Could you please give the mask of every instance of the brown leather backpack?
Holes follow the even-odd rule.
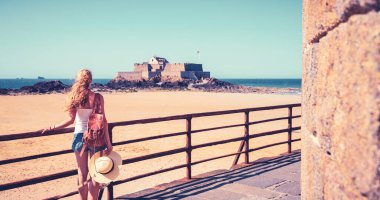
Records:
[[[94,104],[93,112],[90,114],[88,122],[88,127],[86,131],[84,132],[83,137],[83,146],[80,155],[81,157],[86,147],[89,147],[93,149],[105,146],[106,144],[106,140],[104,126],[104,115],[101,111],[101,107],[100,96],[98,93],[95,93]]]

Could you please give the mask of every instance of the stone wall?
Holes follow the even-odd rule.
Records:
[[[140,72],[147,71],[151,71],[152,67],[147,63],[141,63],[143,64],[137,63],[135,63],[134,66],[134,72]]]
[[[172,72],[179,71],[203,71],[202,64],[186,63],[167,63],[165,66],[164,71]]]
[[[185,71],[203,71],[202,64],[186,63],[185,64]]]
[[[117,77],[121,77],[127,80],[135,81],[140,80],[144,77],[142,77],[142,72],[118,72],[117,75]]]
[[[195,76],[199,79],[206,78],[210,78],[210,72],[195,71],[193,72]]]
[[[142,72],[142,78],[148,80],[146,79],[154,78],[152,77],[157,76],[161,74],[160,72]]]
[[[161,72],[161,76],[164,80],[167,79],[172,79],[179,80],[186,79],[199,80],[203,78],[210,78],[210,72],[192,71],[163,71]]]
[[[303,63],[302,98],[302,185],[302,199],[380,199],[380,12],[380,0],[303,0]]]
[[[181,71],[165,71],[165,70],[161,72],[161,76],[163,80],[170,79],[180,80],[181,78]]]
[[[163,72],[174,72],[185,71],[185,64],[183,63],[170,63],[166,64],[164,69]]]

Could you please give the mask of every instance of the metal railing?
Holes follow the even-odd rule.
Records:
[[[296,127],[292,127],[292,119],[301,117],[301,115],[292,116],[292,110],[295,106],[300,108],[301,104],[288,104],[282,105],[262,107],[220,111],[188,114],[127,121],[109,123],[109,132],[111,141],[114,146],[122,145],[164,138],[183,135],[186,135],[186,146],[184,147],[165,151],[137,157],[125,159],[122,162],[123,165],[184,152],[186,153],[186,164],[179,165],[172,167],[135,176],[113,182],[107,186],[109,199],[113,199],[113,186],[138,179],[182,168],[186,168],[186,178],[192,179],[192,166],[202,163],[231,156],[235,156],[233,165],[237,164],[241,153],[244,154],[244,163],[249,164],[249,153],[258,150],[284,144],[288,144],[288,152],[291,152],[291,148],[292,142],[300,141],[302,139],[292,139],[292,131],[300,130],[300,126]],[[118,142],[112,142],[113,128],[123,126],[161,122],[182,119],[186,121],[186,131],[166,134]],[[212,116],[231,114],[237,113],[244,113],[245,117],[244,123],[240,124],[229,125],[195,130],[192,130],[191,122],[193,118]],[[230,128],[244,126],[244,136],[196,145],[192,145],[191,134],[202,132]],[[240,145],[237,152],[193,162],[192,161],[192,150],[222,144],[241,141]],[[0,184],[0,191],[7,190],[53,180],[76,175],[78,170],[74,169],[61,172],[8,183]],[[30,132],[17,134],[1,135],[0,142],[38,137],[45,137],[53,135],[63,134],[73,132],[74,128],[64,128],[66,129],[54,130],[43,135],[39,132]],[[249,129],[250,125],[265,123],[280,120],[288,120],[288,128],[284,129],[276,130],[254,134],[249,134]],[[282,133],[288,132],[288,137],[287,141],[279,142],[255,148],[249,148],[249,141],[256,138]],[[288,109],[288,116],[257,121],[249,122],[249,116],[250,112],[270,110],[281,109]],[[0,161],[0,165],[3,165],[47,157],[71,153],[71,149],[28,156],[8,159]],[[69,193],[48,198],[49,199],[57,199],[78,194],[78,190]],[[103,188],[99,193],[99,200],[103,194]]]

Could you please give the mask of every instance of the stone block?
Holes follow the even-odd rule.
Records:
[[[377,0],[312,0],[304,0],[303,3],[303,34],[304,44],[309,43],[313,43],[318,42],[319,39],[327,34],[327,32],[339,25],[339,24],[348,20],[350,16],[357,14],[361,14],[369,12],[371,10],[379,10],[380,6],[380,2]]]
[[[323,199],[324,177],[324,170],[323,166],[325,165],[326,161],[321,148],[316,137],[312,135],[313,134],[305,129],[302,132],[302,143],[301,166],[301,195],[302,199],[311,199],[316,200]]]
[[[327,31],[325,35],[319,38],[315,56],[310,56],[315,44],[304,43],[303,71],[303,88],[302,105],[303,122],[302,137],[302,199],[380,199],[380,83],[380,13],[374,11],[363,14],[348,15],[349,12],[360,13],[364,10],[373,8],[379,5],[378,1],[346,1],[322,1],[326,4],[319,5],[316,1],[304,1],[304,28],[309,41],[311,36],[317,36],[320,32]],[[315,96],[315,106],[310,106],[311,99]],[[342,21],[343,14],[348,18]],[[311,10],[313,3],[315,10]]]
[[[303,50],[303,58],[302,81],[302,125],[302,129],[308,129],[308,131],[315,133],[316,129],[315,127],[316,123],[316,120],[314,116],[316,103],[316,91],[315,82],[318,68],[317,65],[317,52],[318,44],[307,44]]]
[[[348,181],[346,187],[352,183],[359,193],[368,194],[376,187],[380,188],[380,178],[377,170],[380,165],[379,132],[380,125],[379,121],[380,113],[380,58],[379,54],[380,48],[380,13],[372,12],[365,15],[352,16],[346,23],[341,24],[320,41],[319,46],[317,85],[317,107],[316,111],[317,125],[317,132],[321,134],[320,142],[323,148],[330,152],[332,159],[338,164],[337,168]],[[367,159],[360,159],[364,154]]]

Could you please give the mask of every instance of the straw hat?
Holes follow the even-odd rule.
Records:
[[[94,180],[99,183],[103,183],[107,184],[113,181],[118,177],[119,173],[119,166],[121,166],[122,162],[121,156],[117,153],[113,151],[110,154],[102,156],[102,152],[100,151],[101,152],[96,152],[90,159],[88,163],[88,166],[90,175],[93,179]]]

